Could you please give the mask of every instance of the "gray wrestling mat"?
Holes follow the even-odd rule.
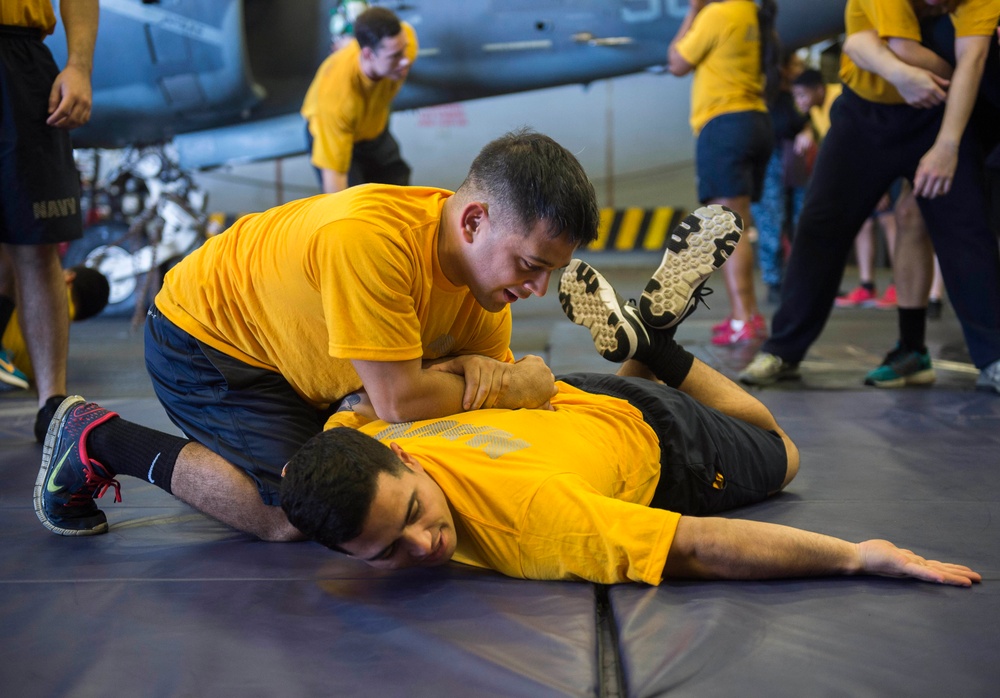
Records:
[[[1000,680],[1000,487],[1000,397],[972,392],[973,373],[939,370],[939,383],[930,389],[883,391],[859,388],[858,366],[870,368],[864,358],[851,359],[850,345],[875,357],[894,335],[893,314],[862,311],[841,321],[812,357],[831,366],[828,372],[809,371],[805,383],[757,393],[802,448],[802,470],[786,494],[733,515],[793,525],[852,539],[884,537],[931,557],[966,563],[984,575],[984,583],[969,590],[882,578],[756,582],[665,583],[660,588],[521,581],[458,566],[394,574],[377,572],[314,544],[262,544],[211,521],[144,482],[123,477],[123,503],[99,500],[112,525],[108,535],[80,539],[53,536],[38,523],[30,502],[41,451],[31,435],[35,398],[19,393],[0,394],[0,593],[0,696],[526,696],[885,696],[994,695]],[[143,377],[140,339],[119,322],[97,319],[73,328],[72,387],[137,422],[172,430]],[[555,293],[515,308],[516,350],[546,355],[556,371],[609,370],[588,345],[586,333],[549,312]],[[708,345],[706,328],[720,316],[716,310],[683,328],[697,355],[731,373],[737,352]],[[935,355],[962,342],[952,318],[931,329]]]

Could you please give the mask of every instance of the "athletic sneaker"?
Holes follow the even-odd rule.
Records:
[[[29,382],[27,376],[14,365],[9,354],[6,350],[0,349],[0,392],[11,390],[26,390],[29,386]]]
[[[661,263],[647,284],[640,298],[639,310],[642,321],[652,328],[663,329],[675,326],[692,312],[703,294],[702,287],[707,278],[729,258],[740,239],[744,221],[733,211],[720,205],[711,205],[698,209],[684,218],[669,235]]]
[[[911,385],[925,385],[933,383],[936,377],[929,354],[925,351],[921,352],[902,348],[898,345],[888,353],[880,366],[868,373],[864,380],[864,385],[886,388],[896,388]]]
[[[767,336],[767,322],[763,315],[758,314],[751,316],[751,321],[756,329],[761,333],[761,336]],[[711,330],[713,335],[719,334],[729,329],[731,321],[735,318],[729,316],[712,326]]]
[[[982,369],[977,379],[975,386],[976,390],[990,392],[1000,393],[1000,359]]]
[[[582,260],[573,259],[563,273],[559,284],[559,299],[564,312],[570,320],[589,329],[598,352],[607,360],[619,363],[633,357],[651,344],[650,334],[640,318],[638,309],[624,300],[598,271]]]
[[[870,307],[875,305],[878,300],[874,288],[870,290],[860,285],[848,293],[835,298],[835,307],[840,308]]]
[[[789,380],[799,378],[798,363],[787,362],[775,355],[764,352],[758,352],[748,366],[738,376],[741,382],[748,385],[764,386],[772,384],[780,380]]]
[[[51,421],[45,440],[41,465],[34,489],[34,508],[39,519],[46,528],[59,535],[92,535],[106,533],[108,529],[106,516],[95,504],[94,499],[102,497],[109,487],[115,487],[115,502],[121,501],[120,486],[105,466],[89,457],[86,451],[86,439],[92,428],[118,415],[91,403],[86,403],[81,396],[70,396],[62,402]]]
[[[892,310],[897,308],[898,301],[897,300],[896,288],[894,284],[890,284],[886,289],[882,296],[875,302],[875,307],[884,310]]]
[[[712,344],[724,346],[744,343],[767,338],[766,322],[762,316],[756,315],[746,322],[732,320],[720,331],[714,334],[711,340]]]

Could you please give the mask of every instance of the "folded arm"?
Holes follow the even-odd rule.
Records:
[[[935,55],[915,42],[908,40],[893,40],[895,46],[907,48],[903,53],[916,62],[912,64],[894,52],[873,30],[854,33],[848,36],[843,45],[843,50],[859,68],[878,75],[893,85],[909,105],[925,109],[936,106],[946,101],[948,80],[943,77],[944,72],[939,73],[924,63],[934,63],[925,54]],[[912,49],[913,44],[921,48],[923,52]],[[937,65],[938,70],[944,71],[944,67]],[[946,62],[939,58],[939,62],[947,66]]]
[[[361,380],[375,413],[379,418],[389,422],[400,422],[434,418],[482,408],[535,408],[545,406],[556,391],[552,373],[539,357],[529,356],[515,363],[508,363],[481,356],[462,356],[427,366],[419,359],[395,362],[351,361]]]

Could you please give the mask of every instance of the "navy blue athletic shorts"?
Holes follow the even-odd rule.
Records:
[[[657,435],[661,450],[661,475],[650,506],[688,515],[711,515],[760,501],[780,489],[787,472],[787,454],[784,443],[778,434],[744,422],[701,404],[681,391],[647,379],[600,374],[574,373],[557,378],[584,391],[622,398],[638,409]]]
[[[38,30],[19,27],[0,26],[0,243],[23,245],[50,244],[74,240],[82,236],[82,214],[80,208],[80,182],[73,155],[69,131],[46,125],[50,90],[59,71]]]
[[[748,196],[755,202],[761,198],[766,169],[774,146],[774,137],[770,116],[765,112],[746,111],[723,114],[712,119],[703,127],[696,140],[696,168],[698,197],[702,204],[721,198]]]
[[[155,392],[170,418],[185,434],[246,472],[256,484],[265,504],[279,505],[281,469],[306,441],[322,431],[329,412],[318,410],[301,398],[279,373],[249,365],[202,343],[167,319],[154,306],[148,311],[145,326],[145,361]]]

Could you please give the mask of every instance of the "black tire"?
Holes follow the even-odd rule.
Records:
[[[135,309],[136,298],[144,283],[146,274],[128,274],[128,268],[132,253],[147,244],[144,235],[139,239],[127,237],[128,225],[120,222],[102,222],[86,228],[82,237],[70,244],[63,258],[63,267],[68,268],[81,264],[96,269],[108,278],[110,289],[108,306],[102,311],[101,316],[130,317]]]

